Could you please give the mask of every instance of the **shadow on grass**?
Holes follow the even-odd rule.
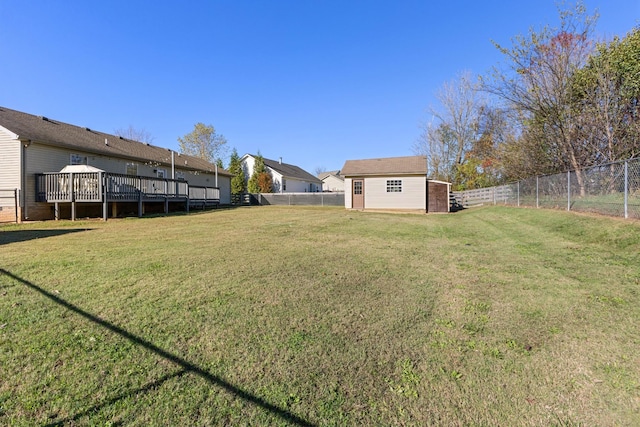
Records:
[[[144,348],[160,356],[182,368],[182,373],[172,375],[177,376],[186,373],[192,373],[202,378],[212,384],[221,387],[248,402],[261,407],[288,422],[300,426],[314,426],[311,423],[282,408],[270,403],[258,396],[252,394],[216,376],[196,365],[159,347],[152,343],[131,333],[80,308],[28,281],[0,267],[0,273],[5,275],[37,292],[67,309]],[[136,392],[136,390],[122,396],[111,399],[98,406],[100,408]],[[86,414],[90,409],[74,416],[69,419],[74,420]],[[163,382],[173,376],[169,375],[157,381]],[[60,425],[57,422],[49,425]],[[146,390],[150,387],[144,387],[142,391]]]
[[[85,416],[90,415],[102,409],[123,399],[134,396],[140,393],[144,393],[160,386],[166,381],[183,376],[187,372],[186,368],[170,374],[169,374],[149,383],[143,387],[130,391],[106,400],[98,405],[95,405],[83,411],[76,414],[72,417],[67,418],[45,425],[45,427],[52,427],[64,425],[76,421]]]
[[[8,244],[43,238],[52,237],[73,233],[86,231],[90,231],[92,229],[54,229],[50,230],[24,230],[4,231],[0,233],[0,245]]]

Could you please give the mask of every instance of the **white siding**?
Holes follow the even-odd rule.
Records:
[[[342,180],[332,175],[328,175],[323,181],[322,189],[326,191],[332,191],[336,192],[345,191],[345,182]]]
[[[364,197],[365,209],[422,209],[426,210],[426,176],[417,177],[401,176],[386,176],[384,177],[371,177],[365,178],[364,187]],[[387,192],[387,180],[398,180],[402,181],[402,192]]]
[[[345,178],[344,184],[345,188],[345,208],[351,209],[352,207],[352,179],[350,178]]]
[[[288,178],[283,178],[286,179],[286,193],[292,193],[315,192],[319,190],[319,186],[315,183],[311,183],[307,181],[296,180]]]
[[[20,152],[22,145],[19,141],[15,139],[13,134],[0,127],[0,190],[20,189],[21,185],[21,159]],[[12,199],[5,199],[6,194],[3,192],[0,196],[4,196],[0,200],[0,206],[9,206],[13,207],[16,202]]]
[[[278,193],[283,192],[282,185],[282,179],[283,179],[281,174],[267,167],[268,172],[269,171],[272,178],[272,190],[274,193]],[[288,186],[288,181],[287,184]]]
[[[241,163],[243,171],[245,178],[245,183],[248,182],[248,181],[251,176],[253,172],[255,161],[254,157],[247,155],[241,159]]]

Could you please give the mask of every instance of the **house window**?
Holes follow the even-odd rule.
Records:
[[[185,180],[185,173],[182,171],[175,171],[175,175],[177,180]]]
[[[137,175],[137,164],[135,163],[128,163],[126,164],[125,173],[128,175]]]
[[[362,188],[363,184],[362,181],[355,181],[353,184],[353,191],[355,195],[361,195],[362,193]]]
[[[70,156],[70,164],[73,165],[84,165],[88,164],[87,161],[87,157],[72,153]]]
[[[166,170],[164,169],[157,169],[156,172],[158,178],[166,178]]]
[[[283,191],[286,191],[286,179],[283,178],[282,181],[283,187]]]
[[[387,193],[396,192],[402,192],[402,180],[387,180],[386,183],[386,191]]]

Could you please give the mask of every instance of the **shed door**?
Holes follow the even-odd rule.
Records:
[[[364,209],[364,179],[353,179],[352,184],[352,209]]]
[[[428,181],[428,205],[427,212],[449,212],[449,201],[448,186],[447,184],[439,183]]]

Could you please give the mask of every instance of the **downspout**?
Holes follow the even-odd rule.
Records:
[[[27,149],[31,144],[31,140],[21,140],[22,150],[21,181],[20,202],[20,206],[22,209],[22,216],[21,220],[28,220],[28,209],[26,201],[26,191],[25,191],[27,184]]]
[[[173,150],[169,150],[171,151],[171,166],[172,176],[171,174],[172,180],[175,180],[175,165],[174,152]]]

